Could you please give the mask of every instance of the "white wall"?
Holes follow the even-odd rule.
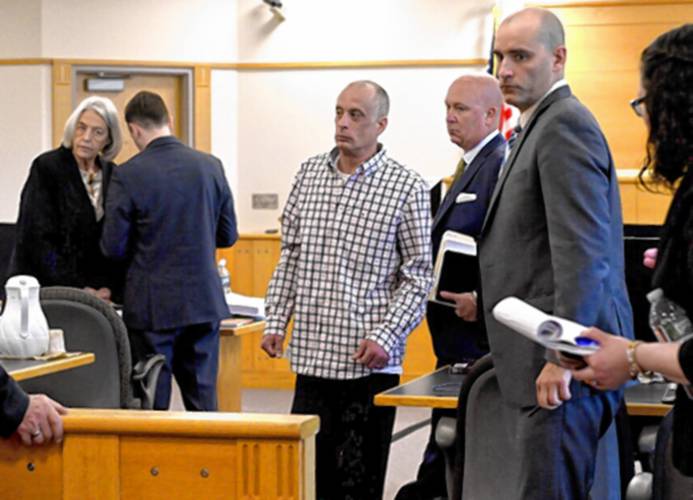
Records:
[[[278,24],[262,0],[118,0],[0,0],[0,58],[43,57],[58,58],[204,62],[237,62],[428,60],[487,58],[490,44],[493,0],[284,0],[286,21]],[[370,78],[382,83],[392,97],[390,124],[382,139],[392,156],[430,178],[448,175],[460,152],[449,143],[445,132],[442,101],[449,83],[466,68],[421,66],[412,68],[271,70],[255,71],[213,70],[212,75],[212,152],[223,159],[236,199],[241,231],[256,231],[275,227],[293,175],[304,158],[332,147],[334,101],[339,91],[351,80]],[[0,86],[12,90],[0,98],[0,108],[5,118],[0,142],[8,181],[0,190],[0,220],[14,220],[17,201],[30,159],[50,147],[50,71],[47,67],[17,66],[0,70]],[[252,193],[278,193],[280,210],[251,210],[250,203]]]
[[[211,103],[211,152],[223,162],[228,182],[235,197],[241,191],[239,187],[238,162],[239,151],[238,136],[238,75],[236,71],[230,70],[212,70],[211,75],[211,86],[212,90]]]
[[[35,57],[39,56],[41,52],[41,8],[42,0],[0,0],[0,58],[12,58]]]
[[[285,0],[282,10],[286,15],[286,21],[278,23],[265,5],[259,0],[238,0],[239,55],[241,60],[262,61],[304,61],[452,59],[475,58],[488,49],[486,29],[495,0]]]
[[[277,221],[287,197],[291,181],[301,162],[311,155],[333,148],[333,113],[337,95],[348,82],[359,79],[374,79],[390,93],[392,103],[389,128],[380,138],[394,158],[416,170],[429,180],[451,174],[461,153],[449,142],[444,122],[443,99],[452,80],[469,68],[422,67],[403,68],[324,69],[241,71],[238,77],[239,98],[238,119],[239,146],[237,207],[241,230],[254,232],[278,227]],[[287,19],[280,24],[260,0],[238,0],[238,50],[241,61],[263,62],[437,60],[488,58],[493,22],[491,11],[495,2],[486,0],[285,0],[283,10]],[[251,203],[252,193],[278,193],[280,210],[252,210]]]
[[[236,23],[236,4],[234,0],[208,0],[202,1],[172,0],[42,0],[42,34],[41,55],[45,57],[165,61],[218,62],[233,61],[237,60]]]
[[[2,115],[0,122],[0,164],[2,168],[2,181],[0,185],[0,221],[13,223],[16,219],[21,189],[26,179],[31,161],[40,153],[50,148],[51,136],[51,71],[49,66],[0,66],[0,86],[3,90],[0,94],[0,108]]]
[[[381,141],[393,158],[417,171],[427,179],[437,179],[451,174],[461,154],[460,150],[449,141],[446,129],[443,103],[448,86],[463,71],[456,68],[335,70],[325,71],[242,72],[239,76],[239,141],[240,146],[238,159],[240,191],[236,193],[236,206],[242,231],[256,232],[278,227],[277,219],[286,200],[292,179],[302,161],[312,155],[327,151],[334,147],[334,109],[337,95],[348,82],[359,79],[372,79],[382,85],[390,94],[391,108],[388,127],[381,137]],[[280,210],[251,210],[251,193],[278,193]]]

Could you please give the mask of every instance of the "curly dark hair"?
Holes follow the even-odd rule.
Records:
[[[685,174],[693,162],[693,93],[691,89],[693,82],[693,24],[686,24],[658,36],[641,54],[641,78],[645,96],[644,101],[649,121],[649,130],[647,140],[647,157],[640,173],[640,179],[644,185],[643,176],[648,170],[655,182],[673,188],[677,180]]]

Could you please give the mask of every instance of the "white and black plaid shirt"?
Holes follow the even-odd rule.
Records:
[[[307,159],[297,174],[282,216],[282,245],[280,261],[275,270],[266,296],[267,322],[265,334],[284,335],[291,315],[294,319],[290,348],[292,369],[299,374],[331,379],[352,379],[367,375],[372,371],[353,361],[352,356],[363,338],[377,342],[390,356],[387,371],[401,366],[406,338],[422,319],[431,282],[430,228],[431,224],[429,191],[420,176],[389,158],[381,146],[376,154],[360,166],[345,182],[337,169],[338,150]]]

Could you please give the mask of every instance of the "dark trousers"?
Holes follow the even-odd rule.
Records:
[[[320,430],[316,439],[316,491],[318,500],[377,500],[382,498],[383,489],[395,413],[395,407],[378,407],[373,404],[373,396],[398,384],[400,375],[382,374],[373,374],[366,377],[350,380],[332,380],[299,375],[296,382],[292,414],[317,414],[320,418]]]
[[[216,383],[218,370],[219,344],[219,322],[209,322],[172,329],[155,331],[131,330],[130,335],[133,358],[135,362],[150,353],[163,354],[166,360],[159,376],[154,404],[155,410],[167,410],[170,404],[171,390],[171,377],[174,376],[180,388],[185,408],[190,411],[217,411]]]

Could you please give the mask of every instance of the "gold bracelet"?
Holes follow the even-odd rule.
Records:
[[[655,372],[651,370],[643,370],[637,359],[637,347],[645,342],[637,341],[633,347],[632,353],[634,364],[638,367],[639,373],[647,379],[651,379],[655,374]]]
[[[642,341],[629,341],[626,351],[626,355],[628,364],[628,372],[631,379],[635,379],[642,371],[637,361],[635,354],[635,350],[638,345],[642,343]]]

